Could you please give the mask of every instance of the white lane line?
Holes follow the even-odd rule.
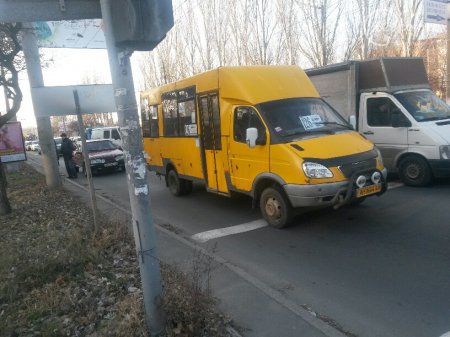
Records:
[[[192,239],[200,243],[206,242],[212,239],[223,237],[225,236],[237,234],[254,230],[268,226],[267,222],[263,219],[259,219],[254,221],[238,225],[222,228],[212,230],[199,233],[191,236],[191,240]]]
[[[391,182],[389,183],[388,184],[388,190],[394,189],[397,188],[404,186],[404,184],[403,183],[395,182]]]

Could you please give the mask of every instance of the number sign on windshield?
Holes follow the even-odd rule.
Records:
[[[305,130],[308,130],[315,129],[323,127],[321,116],[317,115],[309,115],[307,116],[300,116],[299,118]]]

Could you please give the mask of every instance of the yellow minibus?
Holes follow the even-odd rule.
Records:
[[[239,66],[235,67],[222,67],[141,93],[141,111],[144,148],[148,155],[148,168],[165,177],[167,186],[175,196],[185,195],[192,191],[192,182],[203,182],[209,192],[230,196],[234,191],[252,196],[255,205],[259,205],[263,216],[270,225],[280,229],[290,223],[297,208],[330,206],[339,207],[344,204],[361,202],[367,197],[384,193],[386,189],[386,172],[379,152],[373,144],[358,133],[330,106],[324,102],[303,70],[296,66]]]

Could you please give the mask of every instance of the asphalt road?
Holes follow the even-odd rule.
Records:
[[[450,330],[450,180],[442,180],[427,188],[410,188],[391,181],[392,188],[384,196],[371,198],[360,206],[343,208],[337,211],[325,210],[303,214],[297,217],[293,226],[283,230],[261,227],[254,230],[223,236],[198,244],[202,246],[214,246],[216,253],[297,304],[309,308],[325,319],[336,323],[351,336],[370,337],[438,337]],[[246,197],[232,199],[207,193],[201,185],[195,185],[193,193],[188,196],[179,198],[173,197],[165,186],[164,180],[150,173],[149,180],[152,199],[152,211],[155,217],[177,229],[180,235],[188,237],[205,232],[253,222],[261,218],[259,211],[251,209],[251,200]],[[119,172],[94,177],[96,192],[128,208],[128,193],[125,173]],[[29,159],[39,161],[39,156],[29,152]],[[87,186],[85,178],[81,176],[76,181],[81,184]]]

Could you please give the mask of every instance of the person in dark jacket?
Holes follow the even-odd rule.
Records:
[[[69,178],[77,178],[77,173],[74,164],[72,160],[73,156],[73,152],[75,149],[75,147],[72,141],[67,137],[66,133],[63,133],[60,135],[62,139],[61,148],[61,153],[63,156],[66,169]]]

